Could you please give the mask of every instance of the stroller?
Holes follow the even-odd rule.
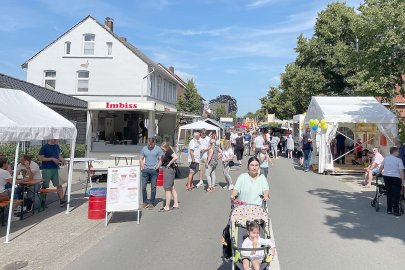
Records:
[[[371,206],[374,207],[375,207],[377,213],[380,209],[380,197],[384,195],[386,195],[387,191],[384,180],[383,176],[381,174],[377,174],[379,175],[376,175],[376,191],[375,196],[371,202]],[[399,207],[400,213],[403,214],[404,214],[404,207],[400,201]]]
[[[272,256],[270,254],[270,246],[263,246],[258,248],[250,249],[242,249],[241,247],[244,240],[247,236],[247,230],[246,225],[248,221],[257,221],[260,226],[260,237],[266,239],[270,239],[270,222],[268,216],[266,204],[264,202],[263,207],[255,205],[245,205],[241,204],[234,207],[231,213],[230,220],[229,232],[231,240],[232,252],[232,258],[233,262],[232,267],[233,270],[243,269],[241,254],[240,252],[244,250],[249,251],[257,250],[255,251],[263,250],[265,254],[264,259],[260,266],[260,270],[270,269],[270,261],[272,260]]]

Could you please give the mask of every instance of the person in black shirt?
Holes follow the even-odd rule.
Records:
[[[178,196],[176,189],[175,191],[174,185],[175,173],[175,169],[174,164],[178,157],[174,152],[169,143],[162,143],[161,149],[164,151],[164,155],[162,157],[163,179],[163,185],[165,192],[166,202],[164,207],[159,210],[162,212],[170,210],[170,205],[172,195],[174,202],[172,209],[179,209]]]

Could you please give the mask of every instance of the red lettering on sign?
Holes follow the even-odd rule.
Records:
[[[118,103],[114,103],[106,102],[106,108],[109,109],[133,109],[137,108],[137,104],[135,103],[129,103],[125,102],[125,103],[120,102]]]

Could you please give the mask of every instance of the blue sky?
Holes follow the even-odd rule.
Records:
[[[280,73],[284,70],[285,65],[293,61],[295,57],[294,49],[297,36],[301,33],[308,37],[312,35],[314,23],[318,12],[326,7],[330,1],[326,0],[170,0],[137,0],[133,1],[75,0],[64,1],[50,0],[2,0],[0,16],[0,72],[22,79],[27,78],[20,65],[79,21],[90,14],[102,23],[105,17],[114,17],[114,32],[125,37],[152,59],[167,66],[174,66],[178,74],[185,79],[194,78],[200,92],[207,101],[223,94],[234,96],[238,102],[238,116],[260,108],[259,98],[265,96],[270,86],[278,86]],[[347,5],[358,6],[361,0],[347,0]]]

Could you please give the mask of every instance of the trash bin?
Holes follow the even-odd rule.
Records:
[[[100,187],[96,188],[91,188],[88,192],[89,197],[88,214],[88,219],[103,219],[105,218],[106,210],[106,198],[107,188],[103,187]]]
[[[161,187],[163,186],[164,172],[162,168],[161,169],[160,167],[158,176],[156,186]]]

